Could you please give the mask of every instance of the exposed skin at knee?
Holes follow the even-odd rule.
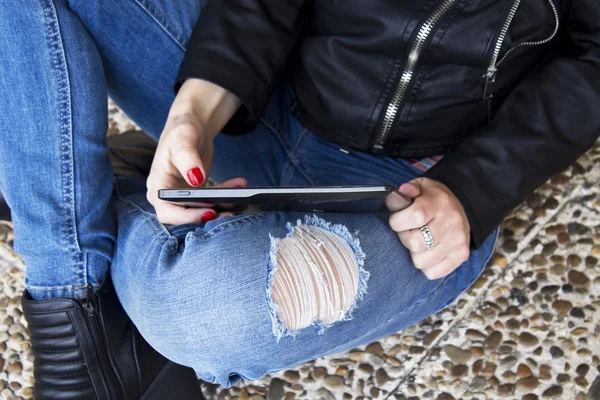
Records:
[[[272,298],[278,317],[286,329],[294,331],[307,327],[317,321],[327,325],[344,318],[352,307],[359,290],[359,266],[355,252],[348,242],[341,237],[321,227],[310,225],[298,225],[293,228],[291,235],[279,241],[274,260],[274,274],[272,286]]]

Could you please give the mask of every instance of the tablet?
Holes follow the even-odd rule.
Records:
[[[243,208],[249,205],[253,205],[264,211],[294,211],[317,212],[362,213],[384,212],[388,213],[402,210],[411,204],[412,200],[406,197],[389,185],[355,185],[353,186],[323,186],[301,187],[265,187],[229,188],[173,189],[161,189],[158,193],[159,199],[192,207],[206,207],[217,208],[228,209],[217,205],[224,204],[234,205],[236,209]]]

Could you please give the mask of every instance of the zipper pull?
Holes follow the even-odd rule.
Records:
[[[93,318],[94,314],[94,295],[92,285],[88,284],[86,288],[87,293],[86,300],[85,299],[83,306]]]
[[[491,88],[491,84],[495,82],[497,74],[497,68],[494,66],[490,66],[487,71],[485,75],[485,81],[483,95],[483,100],[485,100],[492,97],[493,94],[491,90],[488,90]]]

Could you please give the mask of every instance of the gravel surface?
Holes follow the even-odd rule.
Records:
[[[400,399],[404,400],[501,399],[533,400],[538,399],[600,399],[600,142],[567,170],[551,179],[505,219],[495,255],[474,285],[447,308],[416,325],[381,340],[345,353],[319,359],[268,376],[258,381],[241,383],[229,389],[203,383],[203,390],[209,399],[268,399]],[[32,398],[32,357],[26,324],[21,315],[20,298],[24,285],[24,264],[12,250],[12,227],[0,221],[0,351],[0,399]],[[109,101],[109,135],[137,128]]]

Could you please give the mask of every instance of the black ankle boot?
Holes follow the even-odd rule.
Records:
[[[139,399],[146,400],[163,400],[167,399],[188,400],[204,399],[197,379],[193,369],[173,363],[157,352],[145,341],[122,308],[108,274],[98,293],[93,294],[90,287],[87,300],[63,299],[40,301],[33,300],[26,290],[22,297],[23,312],[28,324],[34,356],[34,390],[37,400],[51,399],[64,400],[76,399],[121,400]]]

